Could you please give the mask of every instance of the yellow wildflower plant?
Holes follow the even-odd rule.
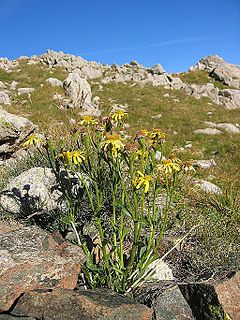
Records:
[[[84,153],[80,151],[76,150],[74,151],[65,151],[61,153],[56,157],[60,158],[64,163],[72,163],[76,165],[81,164],[86,159]]]
[[[22,143],[22,146],[25,147],[29,147],[34,145],[35,146],[43,141],[42,140],[42,139],[35,134],[31,134],[25,141],[26,142]]]
[[[160,171],[164,171],[166,175],[167,174],[170,174],[174,172],[175,170],[176,172],[180,171],[180,167],[178,163],[174,162],[170,159],[163,159],[161,164],[157,166],[157,169]]]
[[[123,110],[118,110],[113,113],[110,113],[110,116],[112,120],[116,123],[118,123],[122,121],[123,119],[128,113]]]
[[[135,160],[147,159],[149,155],[149,152],[148,151],[138,150],[136,152]]]
[[[148,133],[148,136],[150,140],[152,140],[153,143],[161,143],[165,141],[166,136],[164,132],[163,133],[161,129],[155,128],[157,129],[154,129]]]
[[[85,115],[84,117],[83,115],[81,122],[80,120],[79,124],[85,126],[96,125],[97,123],[98,122],[94,119],[93,118],[93,117],[89,115]]]
[[[154,180],[153,179],[152,177],[148,175],[145,175],[140,171],[139,170],[137,171],[138,177],[134,178],[132,182],[134,186],[137,190],[141,188],[142,187],[144,187],[144,191],[146,194],[149,190],[150,184],[150,182]]]
[[[111,151],[113,157],[116,158],[118,155],[119,151],[123,150],[124,149],[124,145],[121,138],[118,134],[114,134],[110,135],[107,135],[107,139],[104,141],[100,143],[100,147],[106,152],[107,151]]]

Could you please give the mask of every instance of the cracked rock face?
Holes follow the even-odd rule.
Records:
[[[18,176],[13,179],[2,192],[0,199],[0,204],[3,209],[14,214],[20,214],[27,213],[31,214],[40,210],[50,211],[59,208],[61,204],[60,205],[61,192],[58,191],[56,187],[56,179],[54,174],[50,168],[34,167],[24,172]]]
[[[42,230],[40,228],[31,226],[32,227],[26,227],[0,234],[0,253],[1,257],[0,262],[0,312],[8,311],[15,301],[23,293],[36,289],[62,288],[73,289],[77,283],[78,274],[80,271],[80,265],[83,261],[83,255],[81,249],[76,246],[70,245]]]
[[[0,157],[4,158],[6,156],[15,152],[20,145],[37,127],[30,121],[25,118],[17,116],[6,111],[0,108]]]
[[[240,87],[240,68],[239,66],[228,63],[221,58],[216,55],[212,55],[214,56],[209,56],[205,58],[203,58],[195,65],[197,66],[192,67],[191,70],[197,69],[202,70],[204,70],[208,72],[210,76],[217,80],[222,82],[225,84],[239,89]]]

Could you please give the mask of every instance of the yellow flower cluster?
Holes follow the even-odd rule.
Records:
[[[144,187],[144,191],[146,194],[149,190],[150,184],[150,182],[154,180],[153,179],[152,177],[148,175],[145,175],[140,171],[139,170],[137,171],[138,177],[134,178],[132,182],[134,186],[137,190],[141,188],[142,187]]]
[[[180,171],[180,165],[172,160],[170,159],[163,159],[161,164],[157,166],[157,169],[160,171],[164,171],[166,175],[167,174],[170,174],[175,171]]]
[[[94,119],[93,118],[93,117],[89,115],[85,115],[84,117],[83,115],[81,122],[80,120],[79,124],[85,126],[96,125],[97,123],[98,122]]]
[[[114,134],[110,135],[107,135],[107,139],[104,141],[100,143],[100,146],[105,152],[110,151],[111,151],[113,157],[116,158],[119,152],[120,151],[124,149],[124,145],[122,142],[122,140],[118,134]]]
[[[80,151],[76,150],[74,151],[67,151],[60,153],[57,157],[61,159],[63,161],[61,162],[68,163],[66,164],[72,163],[76,165],[81,164],[86,159],[84,153]]]
[[[118,110],[115,112],[110,114],[111,119],[116,123],[118,123],[122,121],[123,119],[127,114],[128,113],[123,110]]]
[[[24,141],[26,142],[22,143],[22,146],[25,147],[29,147],[33,145],[35,146],[43,141],[41,140],[43,139],[39,138],[36,134],[32,134]]]

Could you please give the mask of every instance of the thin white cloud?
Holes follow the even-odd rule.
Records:
[[[109,49],[99,51],[87,52],[81,54],[83,55],[98,55],[110,53],[114,53],[125,52],[130,51],[147,49],[154,48],[169,46],[170,45],[187,44],[205,41],[211,39],[213,39],[209,37],[198,37],[194,38],[189,38],[177,39],[173,39],[168,41],[150,44],[143,46],[125,47],[121,48]]]

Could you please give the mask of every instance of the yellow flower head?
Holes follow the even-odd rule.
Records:
[[[148,151],[139,150],[138,149],[136,153],[135,160],[147,159],[146,158],[148,157],[149,153]]]
[[[154,129],[150,132],[148,134],[149,139],[152,140],[152,143],[160,143],[164,142],[166,137],[165,133],[161,131],[161,130],[157,128],[158,129]]]
[[[78,123],[81,125],[88,126],[97,124],[97,122],[94,118],[93,120],[93,117],[89,115],[84,115],[86,116],[83,116],[81,121]]]
[[[132,182],[134,186],[137,190],[141,188],[142,187],[144,188],[144,192],[147,193],[149,191],[150,183],[153,179],[152,177],[148,175],[144,176],[144,175],[141,171],[137,171],[138,177],[134,178]]]
[[[163,159],[162,162],[163,163],[157,166],[157,167],[159,171],[163,171],[167,174],[171,174],[172,172],[177,171],[177,172],[180,171],[180,167],[179,164],[178,164],[174,162],[170,159]]]
[[[83,152],[79,151],[75,150],[77,151],[67,151],[60,153],[57,157],[61,159],[62,161],[63,162],[68,164],[71,163],[76,164],[74,165],[80,164],[86,159]]]
[[[191,171],[195,171],[194,167],[193,166],[191,161],[186,161],[183,165],[182,167],[183,171],[187,173],[187,172]]]
[[[111,119],[116,123],[118,123],[122,121],[123,119],[128,113],[123,110],[118,110],[115,112],[110,114]]]
[[[123,144],[121,139],[119,135],[117,134],[113,134],[111,135],[107,135],[107,139],[104,141],[100,143],[100,147],[105,151],[111,151],[113,157],[116,158],[119,152],[119,151],[124,149],[124,144]]]
[[[170,155],[169,158],[173,163],[181,164],[181,160],[176,157],[176,155],[172,154],[174,155]]]
[[[29,147],[33,145],[35,146],[43,141],[42,140],[42,139],[37,136],[38,135],[32,134],[31,134],[22,145],[24,147]]]

